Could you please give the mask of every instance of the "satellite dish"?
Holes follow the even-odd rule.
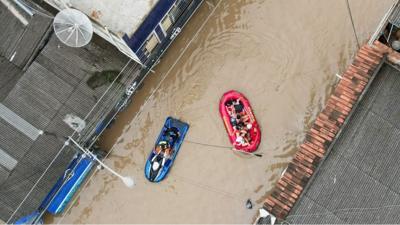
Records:
[[[81,47],[87,45],[90,41],[92,37],[93,33],[93,28],[91,22],[86,15],[79,11],[71,8],[67,8],[59,12],[54,19],[53,26],[56,35],[59,39],[62,42],[66,45],[72,47]]]

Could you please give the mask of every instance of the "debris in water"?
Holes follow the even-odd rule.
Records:
[[[249,199],[246,201],[246,208],[248,209],[252,209],[253,207],[252,201]]]

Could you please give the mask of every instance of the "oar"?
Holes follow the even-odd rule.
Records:
[[[241,151],[234,148],[229,147],[225,146],[216,145],[208,144],[187,140],[184,142],[206,146],[219,148],[228,149],[234,151],[239,152],[250,155],[258,157],[262,157],[262,154],[260,154],[249,152]]]
[[[242,153],[255,156],[258,157],[262,157],[262,154],[255,153],[242,151],[240,150],[238,150],[234,148],[229,148],[233,151],[236,151]]]

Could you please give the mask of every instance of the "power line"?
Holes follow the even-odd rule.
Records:
[[[179,62],[183,55],[186,51],[193,41],[198,35],[208,21],[214,13],[220,4],[223,0],[220,0],[215,7],[207,17],[194,35],[188,43],[180,54],[176,59],[174,63],[165,74],[164,76],[150,95],[143,104],[141,108],[132,120],[132,122],[137,120],[137,119],[141,113],[144,109],[144,107],[150,100],[155,94],[156,92],[160,87],[163,82],[167,77],[178,62]],[[78,193],[73,201],[70,202],[68,208],[64,213],[61,218],[56,224],[60,224],[71,209],[78,198],[80,193]],[[114,145],[102,160],[103,162],[114,150],[116,145]],[[86,184],[87,184],[95,177],[93,176],[97,173],[93,173],[87,180]],[[144,80],[143,78],[138,84],[138,88],[142,83]],[[79,191],[81,192],[88,186],[86,185]]]
[[[30,195],[36,187],[40,181],[44,176],[61,153],[62,151],[65,147],[66,146],[65,143],[64,144],[53,159],[50,163],[49,165],[41,175],[35,183],[27,194],[18,206],[15,211],[14,211],[6,222],[6,224],[9,224],[12,219],[20,208]]]
[[[11,215],[7,221],[6,222],[8,225],[18,211],[34,190],[47,172],[54,163],[61,153],[65,147],[65,142],[63,145],[58,151],[56,155],[35,183],[21,202],[16,209]],[[91,109],[86,115],[84,118],[85,121],[93,111],[94,109],[104,97],[109,90],[110,92],[111,87],[117,80],[132,60],[130,58],[113,81]],[[71,137],[75,135],[77,133],[76,130],[71,134]]]
[[[129,68],[127,72],[127,80],[129,80],[128,78],[130,73],[136,71],[137,67],[138,66],[133,66]],[[118,91],[114,90],[115,94],[112,98],[108,99],[111,101],[120,91],[125,89],[124,85],[120,85],[123,86],[119,88]],[[42,217],[45,212],[50,205],[50,204],[52,200],[50,200],[48,204],[47,204],[45,209],[43,209],[39,217],[39,218]],[[53,199],[61,189],[61,187],[65,184],[63,183],[60,188],[53,196]],[[71,167],[71,171],[74,171],[76,167],[77,167],[79,163],[77,163],[72,169]],[[93,140],[89,147],[89,148],[94,144],[97,139],[97,138],[94,140]],[[117,112],[113,115],[113,119],[119,111],[121,107],[117,110]],[[97,119],[98,121],[100,117],[104,116],[104,114],[100,114],[98,119]],[[112,120],[110,120],[105,127],[109,126],[108,125]],[[130,62],[129,60],[127,64],[131,63]],[[105,128],[104,127],[102,131],[104,131]],[[122,74],[122,70],[120,74]],[[118,79],[117,77],[116,79]]]
[[[346,0],[346,3],[350,19],[352,26],[353,32],[357,43],[358,49],[360,48],[360,44],[356,31],[353,18],[350,5],[349,4],[349,0]]]
[[[126,87],[124,84],[130,83],[135,79],[131,80],[129,74],[134,73],[132,72],[138,71],[138,69],[140,65],[137,64],[136,66],[133,66],[126,72],[127,76],[125,76],[126,79],[120,83],[116,84],[117,87],[114,87],[113,91],[114,95],[108,94],[108,99],[103,102],[101,106],[114,105],[115,103],[115,99],[117,98],[121,98],[122,91],[126,89]],[[102,118],[108,113],[112,112],[112,108],[110,112],[108,107],[101,107],[101,110],[97,111],[96,110],[96,115],[93,115],[91,120],[96,121],[100,121],[101,117]],[[93,123],[89,130],[89,127],[86,127],[86,131],[80,138],[82,139],[90,137],[93,132],[92,132],[97,125],[96,123]],[[108,125],[116,116],[118,114],[122,107],[119,107],[105,127],[100,132],[101,134]],[[97,139],[97,138],[89,145],[89,149]]]
[[[5,224],[9,224],[12,219],[28,198],[32,193],[42,179],[49,170],[64,149],[66,145],[64,143],[63,146],[60,148],[55,156],[38,179],[34,184],[27,194],[11,215]],[[109,91],[114,84],[116,82],[132,60],[130,59],[129,59],[122,69],[102,95],[97,101],[83,119],[86,121],[93,111],[100,103]],[[18,1],[18,3],[43,16],[53,19],[54,17],[48,15],[41,12],[30,6],[26,3],[23,1]],[[128,76],[133,70],[137,69],[137,67],[135,63],[128,71]],[[74,131],[71,136],[75,135],[77,131]],[[119,89],[118,93],[121,90]]]

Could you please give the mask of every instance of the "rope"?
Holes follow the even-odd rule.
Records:
[[[194,144],[205,146],[212,147],[221,148],[228,149],[232,149],[232,147],[226,146],[217,145],[209,144],[202,143],[189,140],[185,140],[185,142],[189,143]]]
[[[349,0],[346,0],[346,3],[349,15],[351,22],[354,35],[357,43],[358,49],[360,49],[360,45],[358,37],[356,31],[353,18],[351,10],[349,3]]]

